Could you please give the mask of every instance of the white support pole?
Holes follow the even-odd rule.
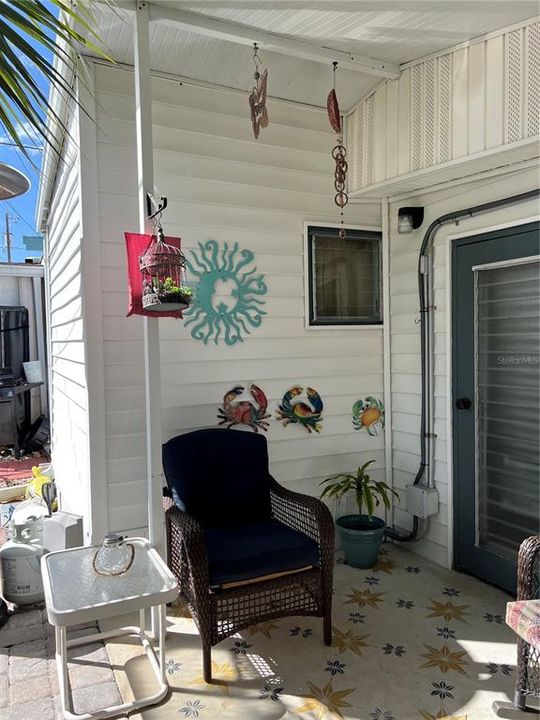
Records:
[[[163,556],[164,552],[163,519],[161,492],[162,481],[161,464],[161,384],[159,330],[159,319],[144,317],[145,398],[148,501],[148,529],[150,542]],[[147,218],[146,195],[154,192],[153,146],[152,125],[148,4],[140,0],[136,4],[134,36],[137,163],[138,173],[139,225],[140,233],[149,233],[152,228]],[[152,632],[155,638],[159,627],[159,617],[157,608],[152,609]]]

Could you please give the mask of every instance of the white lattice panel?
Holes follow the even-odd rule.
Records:
[[[440,57],[438,65],[439,76],[438,81],[439,92],[438,93],[438,162],[441,163],[447,162],[451,157],[451,113],[452,91],[452,56],[448,54]]]
[[[374,126],[374,93],[367,97],[351,115],[354,119],[349,141],[353,162],[351,189],[369,188],[377,177],[377,185],[412,173],[430,170],[456,161],[463,162],[497,150],[540,134],[540,23],[529,22],[518,28],[492,35],[470,47],[461,47],[447,53],[412,64],[402,73],[385,115],[386,119]],[[400,164],[386,161],[385,168],[373,147],[396,148]],[[396,128],[396,117],[401,124]]]
[[[526,37],[526,99],[527,103],[526,118],[526,134],[529,138],[540,134],[540,23],[534,23],[527,28]]]
[[[374,95],[372,94],[366,101],[365,107],[364,128],[364,132],[365,142],[364,146],[365,170],[365,180],[364,185],[367,186],[373,184],[374,172],[374,143],[375,139],[374,118]]]
[[[428,61],[424,64],[424,86],[423,109],[424,122],[423,145],[423,167],[430,167],[435,163],[436,133],[436,83],[435,78],[436,64],[437,60],[433,59]]]
[[[349,160],[348,185],[349,193],[365,186],[363,174],[365,149],[364,132],[364,112],[365,106],[362,104],[348,116],[348,128],[350,131],[347,136],[348,140],[347,153]]]
[[[419,170],[422,166],[422,154],[423,96],[423,83],[424,65],[420,64],[412,67],[411,92],[411,148],[412,170]]]
[[[507,34],[505,41],[505,143],[517,142],[523,135],[522,121],[523,101],[524,69],[523,42],[523,29],[517,29]]]
[[[359,112],[354,112],[348,116],[346,126],[345,147],[347,152],[348,176],[348,192],[358,187],[357,177],[358,173],[358,149],[359,143],[357,142],[358,136],[358,118]]]

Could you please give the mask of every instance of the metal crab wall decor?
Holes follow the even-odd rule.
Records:
[[[250,393],[255,402],[255,404],[250,401],[244,400],[238,400],[238,398],[245,390],[245,386],[241,385],[235,386],[223,396],[223,406],[218,411],[219,425],[228,424],[229,428],[237,424],[249,425],[256,433],[260,429],[267,431],[269,426],[267,419],[272,416],[266,412],[268,407],[268,400],[263,390],[255,384],[251,384],[249,388]]]
[[[304,390],[302,386],[293,386],[284,395],[277,411],[276,416],[286,426],[291,423],[297,423],[305,427],[308,432],[315,432],[319,433],[322,429],[322,420],[323,402],[318,392],[310,387],[306,387],[306,395],[305,399],[300,397]]]
[[[383,432],[385,425],[385,414],[383,401],[368,395],[364,400],[360,399],[355,402],[352,407],[352,413],[353,425],[356,430],[366,429],[370,436],[377,436]]]
[[[254,253],[247,249],[240,249],[237,242],[230,246],[226,242],[220,247],[216,241],[210,239],[205,243],[199,243],[198,251],[192,250],[186,262],[193,283],[197,288],[190,308],[184,312],[185,325],[191,328],[191,335],[195,340],[199,340],[206,344],[212,338],[217,345],[220,340],[231,346],[243,341],[243,335],[249,335],[252,329],[260,326],[266,313],[263,309],[265,302],[262,297],[268,293],[264,274],[258,273],[256,267],[248,268],[254,257]]]

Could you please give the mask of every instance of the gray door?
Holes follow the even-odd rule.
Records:
[[[539,223],[532,223],[457,241],[453,247],[452,284],[453,326],[454,478],[454,536],[456,567],[514,593],[516,586],[516,561],[519,544],[525,538],[539,532],[540,496],[539,440],[540,436],[539,345],[540,274],[539,257]]]

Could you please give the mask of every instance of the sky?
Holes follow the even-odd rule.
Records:
[[[2,240],[0,248],[0,262],[7,262],[7,253],[5,239],[5,216],[7,211],[9,220],[12,237],[12,260],[16,262],[23,262],[25,257],[40,256],[39,252],[27,251],[23,244],[22,236],[38,234],[35,225],[35,211],[39,179],[39,168],[41,164],[41,151],[31,151],[30,157],[35,167],[17,150],[3,144],[8,139],[0,133],[0,161],[5,163],[23,172],[30,181],[31,185],[30,189],[26,194],[10,200],[0,201],[0,229]],[[35,144],[27,137],[25,141]]]
[[[30,189],[26,194],[7,201],[0,201],[0,262],[7,262],[7,256],[5,238],[5,214],[9,214],[12,237],[12,260],[16,262],[23,262],[25,257],[40,256],[39,252],[26,251],[22,241],[22,235],[34,235],[38,233],[35,224],[35,212],[42,155],[42,150],[30,150],[30,161],[17,149],[5,144],[10,141],[0,125],[0,161],[12,166],[24,173],[29,180],[31,185]],[[44,143],[40,139],[35,137],[28,125],[23,125],[23,143],[33,146],[40,146]],[[42,77],[39,83],[43,91],[48,95],[48,85]],[[46,57],[47,53],[39,45],[41,54]],[[36,46],[35,42],[29,39],[32,45]]]

